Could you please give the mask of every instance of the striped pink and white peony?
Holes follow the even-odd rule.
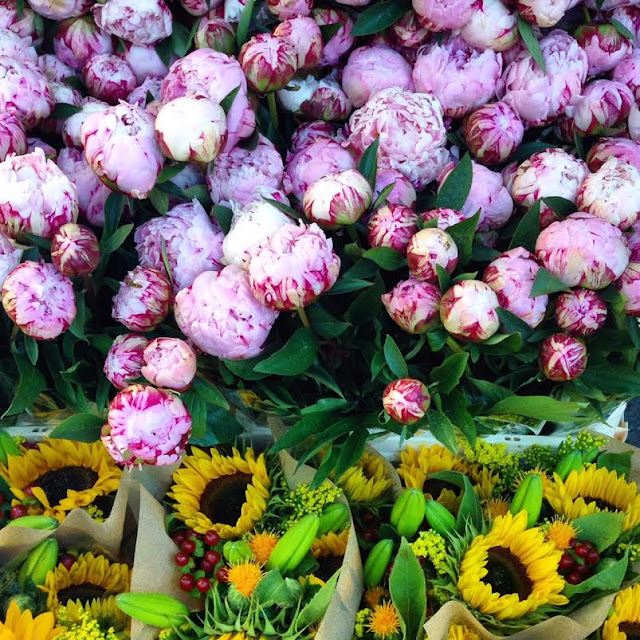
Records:
[[[497,312],[499,302],[496,294],[486,283],[475,280],[464,280],[449,289],[442,297],[440,308],[440,317],[444,327],[452,336],[462,340],[474,342],[482,342],[488,339],[496,333],[500,323]]]
[[[400,282],[389,292],[381,296],[382,301],[390,317],[405,331],[412,334],[419,334],[424,333],[437,324],[439,317],[439,308],[441,295],[439,287],[435,284],[421,281],[412,278]]]
[[[580,337],[585,337],[594,333],[604,325],[607,317],[607,305],[597,293],[588,289],[575,289],[570,292],[561,293],[556,300],[554,315],[557,325],[563,330]]]
[[[126,333],[118,336],[114,339],[106,357],[103,370],[107,378],[112,385],[123,390],[142,375],[143,355],[144,350],[149,343],[149,339],[142,335],[131,333]]]
[[[541,343],[539,351],[539,362],[542,373],[550,380],[557,382],[564,382],[572,380],[580,376],[585,371],[587,360],[587,349],[582,340],[570,335],[562,333],[557,333],[548,337]]]
[[[418,380],[410,378],[400,378],[389,384],[385,389],[383,395],[383,406],[385,411],[391,419],[402,424],[413,424],[425,416],[429,408],[431,399],[428,389],[425,384]]]

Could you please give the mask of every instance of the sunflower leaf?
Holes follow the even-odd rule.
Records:
[[[51,438],[58,439],[65,439],[89,443],[99,440],[101,429],[104,424],[105,420],[98,416],[92,414],[78,413],[67,418],[54,429],[50,435]]]
[[[597,467],[615,471],[618,477],[623,476],[630,477],[631,465],[631,460],[633,455],[633,451],[627,451],[623,453],[605,452],[599,455],[597,461]]]
[[[597,550],[601,553],[615,543],[622,533],[625,515],[621,513],[607,512],[602,512],[590,514],[577,519],[573,523],[579,532],[580,539],[588,540],[596,546]]]
[[[607,558],[599,564],[600,570],[589,578],[577,585],[566,584],[563,594],[570,598],[577,594],[587,593],[591,593],[595,591],[614,592],[620,589],[628,567],[629,561],[629,557],[628,552],[623,558],[617,561]]]
[[[317,593],[313,597],[309,603],[301,610],[296,622],[295,627],[299,632],[317,623],[325,614],[334,595],[340,571],[337,571]]]

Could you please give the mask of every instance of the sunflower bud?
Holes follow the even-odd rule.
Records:
[[[338,532],[342,529],[349,519],[349,510],[343,503],[335,503],[326,507],[322,514],[317,535],[319,537],[328,533],[329,532]]]
[[[123,613],[145,624],[159,628],[176,627],[184,623],[189,614],[187,606],[171,596],[153,593],[122,593],[116,596],[116,604]]]
[[[50,538],[42,542],[31,551],[20,569],[18,576],[18,584],[23,590],[30,580],[36,586],[44,585],[48,572],[54,570],[57,564],[59,547],[56,539]]]
[[[541,476],[536,474],[530,474],[524,478],[515,495],[511,503],[510,513],[515,516],[522,511],[526,511],[528,515],[528,528],[532,527],[537,521],[541,512],[543,497],[543,481]]]
[[[244,541],[227,541],[223,547],[223,554],[225,559],[232,565],[242,563],[248,560],[253,559],[254,555],[250,545]]]
[[[421,490],[414,489],[406,489],[400,496],[394,505],[391,512],[390,521],[400,536],[410,539],[415,535],[424,519],[425,513],[425,497]]]
[[[425,513],[427,521],[431,528],[437,533],[443,536],[447,536],[455,531],[456,524],[456,520],[446,507],[434,500],[426,500]]]
[[[5,527],[22,527],[45,531],[50,530],[55,530],[58,526],[58,521],[54,518],[46,516],[35,515],[31,516],[24,516],[10,521]]]
[[[312,544],[316,537],[319,529],[320,519],[317,515],[309,514],[301,519],[283,535],[271,553],[267,565],[267,570],[279,570],[281,574],[286,574],[294,571],[301,562],[310,549]]]
[[[393,540],[385,539],[378,542],[373,548],[369,554],[364,566],[364,581],[366,588],[371,588],[377,586],[382,580],[385,574],[387,568],[391,560],[394,548]]]
[[[19,456],[20,452],[15,440],[4,430],[0,429],[0,461],[3,465],[7,464],[9,456]]]
[[[581,452],[574,450],[565,455],[560,461],[555,469],[555,473],[564,481],[572,471],[579,471],[583,466],[583,460]]]

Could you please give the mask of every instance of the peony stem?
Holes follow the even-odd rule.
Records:
[[[278,130],[278,116],[277,109],[275,92],[271,92],[267,94],[267,98],[271,120],[273,126],[276,131]]]
[[[297,310],[302,323],[306,328],[311,329],[311,324],[305,309],[302,307],[298,307]]]
[[[455,353],[460,353],[464,352],[464,349],[460,347],[455,340],[451,337],[447,337],[446,339],[446,343],[451,349]]]

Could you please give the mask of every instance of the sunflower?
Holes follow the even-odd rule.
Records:
[[[254,555],[255,560],[262,565],[266,564],[279,539],[277,534],[269,532],[262,532],[252,534],[249,539],[249,545]]]
[[[380,457],[365,451],[358,463],[347,470],[341,477],[337,483],[347,497],[349,501],[354,503],[369,504],[374,502],[392,487],[392,481],[387,476],[384,462]]]
[[[315,539],[311,548],[312,555],[316,558],[322,558],[331,556],[336,557],[343,557],[345,553],[349,536],[349,529],[345,529],[338,533],[330,532]]]
[[[99,625],[104,628],[112,627],[121,632],[127,625],[128,619],[116,605],[115,596],[129,590],[131,578],[131,570],[126,564],[112,563],[103,556],[87,553],[79,556],[69,571],[62,563],[48,573],[43,590],[47,595],[47,608],[57,619],[63,617],[66,623],[76,623],[81,621],[83,614],[87,613],[92,618],[98,621]]]
[[[613,610],[609,617],[604,624],[602,631],[602,640],[636,640],[640,639],[640,584],[636,583],[630,587],[620,591],[617,595],[613,603]]]
[[[33,514],[42,514],[56,518],[62,522],[68,512],[77,507],[87,507],[98,499],[114,492],[119,488],[122,472],[100,442],[90,444],[66,440],[44,439],[37,449],[29,449],[21,456],[10,456],[6,466],[0,464],[0,474],[7,482],[18,502],[23,502],[29,498],[27,490],[37,499],[41,507],[29,510]]]
[[[249,561],[231,566],[228,572],[227,582],[234,587],[236,591],[246,598],[251,598],[255,589],[264,576],[260,564],[253,561]]]
[[[220,636],[216,636],[211,638],[210,640],[254,640],[254,639],[247,635],[243,632],[236,633],[232,632],[230,633],[226,633]],[[266,640],[267,639],[263,637],[255,640]]]
[[[565,585],[564,579],[558,573],[558,566],[562,554],[552,543],[545,541],[544,532],[539,528],[527,529],[527,513],[523,511],[514,517],[510,514],[496,518],[488,534],[477,536],[471,543],[460,564],[457,586],[463,600],[476,610],[484,614],[492,615],[501,620],[519,618],[545,605],[563,605],[569,601],[561,593]]]
[[[393,604],[386,601],[374,607],[369,617],[368,629],[373,633],[376,639],[385,640],[397,637],[400,630],[400,624],[397,612]]]
[[[168,494],[175,502],[176,516],[199,534],[213,529],[224,539],[234,539],[251,530],[266,512],[271,483],[267,470],[264,455],[255,458],[253,450],[249,448],[243,456],[235,447],[231,456],[222,455],[215,447],[208,452],[194,448],[191,455],[185,457],[180,468],[173,474],[174,484]]]
[[[577,471],[572,471],[564,482],[558,475],[554,475],[554,480],[547,489],[545,496],[551,507],[558,514],[571,520],[596,512],[605,511],[625,513],[624,530],[628,531],[640,524],[640,497],[636,483],[628,483],[623,476],[619,478],[615,471],[591,465],[585,469]]]
[[[548,541],[552,542],[557,549],[561,551],[565,551],[571,547],[571,542],[578,537],[578,532],[575,526],[570,521],[557,517],[542,528]]]
[[[452,624],[449,629],[447,637],[447,640],[481,640],[481,637],[471,629],[464,625]]]
[[[50,613],[44,613],[34,618],[32,614],[29,610],[22,612],[16,602],[11,602],[4,622],[0,622],[0,640],[51,640],[63,633],[64,629],[55,627],[55,621],[54,616]]]

